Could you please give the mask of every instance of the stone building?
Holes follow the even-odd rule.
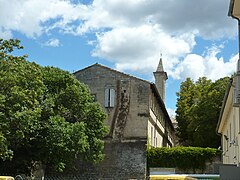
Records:
[[[165,94],[165,82],[167,78],[167,74],[163,69],[162,60],[160,60],[157,70],[154,74],[156,80],[156,84],[152,83],[98,64],[95,64],[78,71],[74,73],[78,80],[88,85],[95,100],[100,103],[108,115],[106,123],[109,128],[109,133],[105,138],[105,147],[104,152],[106,155],[104,161],[94,167],[95,176],[99,178],[111,178],[118,177],[118,179],[125,178],[131,179],[132,178],[145,179],[147,172],[147,163],[146,152],[147,144],[156,147],[170,147],[174,146],[174,128],[171,121],[164,104]]]

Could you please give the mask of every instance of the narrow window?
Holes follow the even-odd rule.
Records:
[[[115,90],[113,88],[109,88],[109,87],[105,89],[105,107],[114,107],[115,97]]]
[[[235,140],[236,134],[235,136],[236,131],[235,133],[236,122],[235,119],[235,115],[233,115],[233,140]]]
[[[226,140],[226,151],[228,151],[228,140]],[[229,134],[227,129],[227,137],[229,137]]]
[[[156,148],[156,129],[154,127],[154,142],[155,140],[154,145]]]
[[[154,130],[152,126],[151,129],[151,146],[154,146],[154,134],[153,130]]]
[[[230,141],[232,141],[232,127],[230,122],[230,131],[229,129],[230,137]]]

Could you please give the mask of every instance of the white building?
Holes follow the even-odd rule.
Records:
[[[221,134],[222,151],[222,155],[223,163],[226,164],[234,164],[239,165],[240,163],[240,57],[238,61],[237,73],[230,81],[227,88],[224,99],[219,119],[217,127],[217,133]],[[238,25],[240,25],[240,20],[239,22],[240,16],[240,0],[231,0],[230,3],[229,11],[229,15],[238,20]],[[240,30],[240,26],[239,27],[239,32]]]

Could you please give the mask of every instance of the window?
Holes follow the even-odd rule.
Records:
[[[229,131],[230,135],[230,141],[232,141],[232,127],[230,122],[230,127]]]
[[[236,135],[235,136],[236,131],[235,133],[236,122],[235,119],[235,115],[233,115],[233,141],[235,139]]]
[[[156,129],[154,129],[154,145],[156,148]]]
[[[226,151],[228,151],[228,140],[226,140]],[[227,137],[229,137],[229,134],[227,129]]]
[[[154,146],[154,130],[152,126],[151,129],[151,146]]]
[[[114,107],[115,99],[115,90],[111,87],[106,87],[105,90],[105,107]]]

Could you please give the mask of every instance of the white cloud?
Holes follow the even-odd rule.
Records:
[[[196,80],[200,77],[204,76],[209,78],[210,79],[215,80],[223,77],[232,75],[234,72],[236,68],[236,63],[238,58],[238,54],[232,57],[229,61],[225,62],[224,61],[223,57],[218,58],[217,56],[220,51],[220,49],[215,46],[211,47],[213,48],[208,49],[208,52],[203,56],[202,56],[195,54],[189,54],[185,57],[183,61],[181,61],[173,73],[173,77],[177,79],[184,79],[188,77],[190,77]]]
[[[234,31],[233,27],[234,21],[227,17],[228,3],[227,1],[212,0],[211,1],[205,0],[198,1],[184,0],[180,1],[176,0],[171,0],[167,2],[163,0],[154,1],[152,0],[98,0],[94,0],[92,4],[86,5],[80,3],[76,4],[73,3],[69,0],[8,0],[10,1],[0,0],[0,26],[5,28],[8,30],[17,30],[31,37],[38,36],[42,34],[46,30],[50,30],[56,28],[74,34],[82,34],[94,30],[98,31],[105,28],[136,27],[148,24],[159,25],[160,28],[166,32],[177,35],[183,32],[198,32],[201,37],[212,38],[221,37],[225,35],[233,35]]]
[[[186,34],[176,37],[177,36],[172,36],[162,31],[157,25],[153,26],[149,25],[144,25],[136,28],[130,27],[118,28],[111,31],[105,32],[97,35],[98,44],[95,49],[93,53],[94,57],[95,56],[101,57],[116,63],[117,69],[122,70],[127,70],[148,71],[152,72],[152,70],[156,68],[159,60],[160,54],[162,52],[167,61],[164,61],[164,66],[167,71],[171,69],[177,62],[177,57],[184,57],[188,53],[190,53],[195,44],[194,35],[193,33]]]
[[[92,55],[113,62],[118,70],[131,70],[145,73],[154,71],[156,67],[161,53],[163,53],[164,65],[165,69],[172,78],[180,79],[189,76],[195,79],[201,76],[207,76],[212,79],[231,74],[235,66],[235,59],[227,61],[217,57],[219,52],[213,49],[214,54],[208,53],[201,55],[192,52],[196,44],[196,37],[214,40],[225,37],[228,38],[233,36],[236,29],[234,25],[236,22],[227,16],[229,1],[220,0],[180,0],[160,0],[156,1],[152,0],[94,0],[89,4],[74,3],[70,0],[0,0],[0,36],[8,38],[12,36],[12,31],[17,31],[22,33],[31,38],[36,38],[46,32],[50,37],[52,32],[67,33],[80,36],[90,32],[97,34],[96,41],[91,41],[95,48]],[[58,46],[60,42],[56,39],[51,39],[45,45]]]
[[[175,113],[176,109],[168,108],[167,107],[167,111],[171,119],[174,120],[176,116],[176,111]]]
[[[182,1],[173,0],[169,1],[163,5],[164,0],[160,0],[157,7],[158,8],[157,12],[153,18],[157,22],[161,24],[164,29],[171,33],[178,32],[183,32],[191,30],[197,30],[200,36],[210,39],[212,39],[226,36],[227,35],[233,35],[235,31],[234,30],[233,25],[235,22],[231,18],[227,17],[229,4],[229,1],[219,0],[200,0],[202,1],[194,0],[180,0]]]
[[[44,43],[45,46],[58,47],[60,46],[60,41],[57,39],[49,39],[48,41]]]
[[[78,19],[82,19],[84,16],[84,12],[85,6],[80,4],[81,5],[76,5],[72,4],[68,1],[58,0],[11,0],[7,1],[3,0],[0,0],[0,27],[4,27],[7,31],[18,31],[24,34],[29,37],[35,37],[39,36],[44,32],[49,29],[56,28],[63,28],[63,29],[67,28],[67,24]],[[57,24],[61,24],[62,27],[54,25]]]
[[[0,37],[4,39],[8,39],[12,38],[12,34],[10,30],[5,30],[5,28],[1,27],[0,28]]]
[[[96,18],[89,18],[83,25],[82,32],[92,29],[103,28],[110,28],[110,30],[99,33],[97,37],[97,45],[92,55],[103,58],[115,63],[117,69],[122,70],[129,70],[147,73],[154,71],[157,65],[161,51],[163,53],[164,65],[165,69],[168,73],[168,75],[176,79],[183,79],[188,76],[197,79],[201,76],[207,76],[208,78],[215,79],[232,74],[235,69],[235,62],[220,58],[216,57],[220,54],[220,49],[212,49],[213,55],[209,52],[204,55],[195,54],[191,52],[196,45],[195,37],[200,37],[213,40],[225,37],[229,38],[233,36],[236,28],[233,27],[235,22],[227,16],[229,2],[216,0],[209,1],[205,0],[201,1],[194,1],[184,0],[180,2],[173,0],[166,2],[162,0],[156,1],[139,0],[137,1],[130,1],[128,6],[122,6],[126,1],[119,1],[101,0],[95,0],[92,7],[94,12],[101,15]],[[105,22],[100,23],[104,18]],[[92,23],[96,26],[91,26]],[[218,73],[219,69],[222,72]]]
[[[227,36],[225,35],[231,36],[235,33],[233,26],[235,23],[227,16],[229,3],[228,1],[210,0],[212,1],[204,0],[199,1],[195,0],[191,1],[192,0],[171,0],[167,2],[164,0],[152,1],[154,0],[114,0],[116,1],[108,0],[94,0],[92,6],[88,6],[88,10],[91,11],[86,17],[85,21],[80,28],[82,32],[93,29],[127,27],[137,27],[147,23],[160,25],[162,30],[169,32],[169,33],[178,35],[180,33],[192,31],[198,32],[199,36],[212,39]]]

